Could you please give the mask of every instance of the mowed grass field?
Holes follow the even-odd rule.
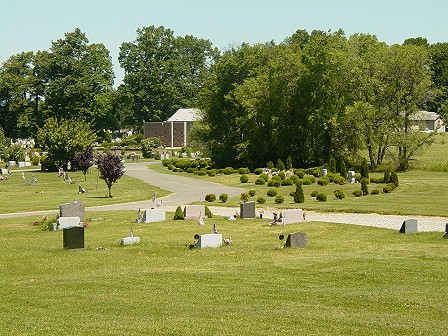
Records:
[[[0,335],[320,335],[448,335],[446,294],[448,290],[448,239],[442,239],[440,233],[401,234],[394,230],[314,222],[271,227],[262,219],[230,221],[217,217],[205,220],[206,226],[198,228],[197,220],[173,221],[173,213],[168,213],[166,222],[136,224],[134,211],[87,213],[89,225],[85,230],[85,250],[63,250],[62,232],[47,232],[31,224],[40,217],[19,218],[2,220],[0,227]],[[210,233],[213,223],[224,237],[232,237],[233,244],[214,249],[190,250],[184,245],[193,241],[193,234]],[[307,232],[307,248],[280,248],[279,233]],[[131,225],[135,235],[141,238],[141,245],[119,246],[119,239],[128,235]]]
[[[96,168],[91,168],[91,172],[86,177],[86,182],[82,172],[76,171],[70,172],[70,176],[74,183],[70,185],[54,172],[42,172],[38,171],[24,172],[25,179],[22,179],[22,173],[19,171],[15,172],[5,180],[0,181],[0,213],[8,213],[23,212],[43,210],[59,209],[59,205],[65,203],[72,202],[78,199],[86,206],[104,205],[137,201],[151,199],[153,191],[159,198],[170,193],[134,178],[124,175],[111,187],[113,198],[107,197],[108,193],[107,185],[103,180],[98,178],[98,174]],[[78,194],[78,186],[82,186],[87,192],[82,194]],[[31,174],[34,174],[37,180],[37,184],[31,184]]]

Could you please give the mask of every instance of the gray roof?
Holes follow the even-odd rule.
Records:
[[[434,112],[423,111],[419,111],[410,115],[409,118],[411,120],[434,120],[434,121],[440,118],[440,117],[441,116]]]
[[[168,122],[175,121],[196,121],[200,120],[199,111],[198,109],[188,108],[183,108],[185,109],[180,109],[176,112],[167,120]]]

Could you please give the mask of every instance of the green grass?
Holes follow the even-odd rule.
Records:
[[[71,172],[70,177],[76,182],[70,185],[55,173],[35,171],[37,172],[25,172],[25,180],[22,179],[21,172],[16,172],[6,180],[0,181],[0,213],[7,213],[57,209],[60,204],[70,202],[80,199],[85,206],[105,205],[110,204],[130,202],[150,199],[153,191],[160,197],[170,193],[134,178],[125,175],[112,186],[112,192],[113,198],[107,198],[108,190],[105,182],[97,177],[97,170],[93,168],[91,174],[87,174],[87,181],[84,183],[84,176],[82,172]],[[78,194],[78,186],[80,185],[88,191],[83,194]],[[31,185],[31,174],[35,174],[37,180],[37,184]],[[26,179],[30,184],[25,184]]]
[[[185,173],[174,173],[161,165],[151,165],[150,169],[169,174],[179,174],[183,176],[205,180],[230,186],[246,188],[247,190],[254,189],[257,193],[248,201],[256,201],[259,196],[263,196],[266,200],[266,204],[256,206],[261,207],[291,208],[298,207],[307,210],[342,212],[393,214],[439,216],[448,217],[448,209],[445,204],[448,197],[448,189],[445,184],[448,179],[448,172],[435,172],[414,170],[403,173],[398,173],[400,186],[391,193],[385,194],[382,190],[384,184],[369,183],[368,187],[370,192],[374,189],[379,189],[381,194],[358,197],[352,196],[353,190],[362,188],[359,183],[340,185],[332,183],[325,186],[319,186],[317,182],[311,185],[304,185],[305,202],[298,204],[293,203],[293,197],[289,195],[291,191],[295,191],[295,186],[282,186],[278,188],[273,187],[254,185],[258,176],[254,174],[249,174],[249,183],[240,183],[240,175],[236,173],[231,175],[201,176]],[[219,194],[217,200],[207,205],[220,205],[234,207],[239,207],[241,201],[238,197],[230,197],[226,203],[222,203],[218,200]],[[275,204],[275,197],[267,196],[267,189],[276,189],[279,195],[284,196],[285,202],[281,204]],[[315,190],[327,193],[327,202],[319,202],[310,195]],[[333,192],[337,189],[342,189],[345,194],[345,198],[341,200],[335,197]],[[382,177],[383,173],[371,173],[370,177]]]
[[[266,219],[228,221],[221,218],[206,219],[206,226],[198,229],[196,220],[172,221],[172,212],[163,223],[135,224],[135,212],[116,212],[88,213],[89,226],[85,230],[86,249],[82,250],[63,250],[62,245],[62,232],[45,232],[31,225],[38,217],[3,220],[0,225],[0,297],[0,335],[281,335],[305,334],[310,335],[443,335],[448,334],[446,295],[448,289],[447,276],[448,240],[441,239],[441,233],[400,234],[394,230],[314,222],[287,226],[285,233],[300,231],[307,233],[307,248],[277,249],[281,245],[278,236],[284,228],[268,226]],[[234,244],[216,249],[190,250],[183,245],[192,241],[195,233],[211,232],[213,222],[224,237],[231,236]],[[128,235],[130,226],[143,242],[139,245],[120,247],[119,239]],[[105,219],[93,222],[92,217]]]

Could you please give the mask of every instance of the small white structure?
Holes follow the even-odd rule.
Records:
[[[139,244],[140,242],[140,237],[136,237],[132,236],[134,237],[126,237],[121,239],[120,244],[123,245],[130,245]]]
[[[76,226],[82,226],[82,224],[80,221],[80,217],[60,217],[58,218],[57,229],[60,230],[64,228]]]
[[[445,126],[442,119],[440,115],[434,112],[422,111],[417,111],[409,116],[409,120],[411,123],[410,127],[414,130],[418,130],[424,132],[445,132]]]
[[[302,209],[285,209],[280,212],[285,223],[288,224],[303,222],[304,220],[304,213]]]
[[[143,210],[143,215],[142,222],[144,223],[157,222],[161,221],[165,221],[166,217],[165,212],[165,210],[161,209],[147,209]]]
[[[208,247],[214,248],[219,247],[222,245],[222,235],[220,234],[206,234],[199,236],[197,243],[197,247],[201,249]]]
[[[184,208],[184,217],[187,218],[198,218],[201,216],[205,217],[205,206],[203,205],[186,205]]]

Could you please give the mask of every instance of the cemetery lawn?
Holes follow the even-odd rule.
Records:
[[[31,224],[40,217],[5,219],[0,224],[0,298],[0,334],[5,335],[293,335],[448,335],[447,277],[448,239],[441,239],[441,233],[400,234],[394,230],[348,225],[315,222],[287,225],[284,234],[297,231],[307,232],[307,248],[273,249],[281,245],[278,237],[284,227],[270,227],[263,219],[228,221],[222,218],[205,219],[206,226],[197,228],[197,220],[173,221],[173,213],[167,213],[167,222],[140,224],[134,223],[135,211],[88,213],[88,226],[85,230],[85,250],[63,250],[62,231],[48,232]],[[184,245],[192,241],[195,233],[209,233],[214,222],[223,237],[232,237],[234,244],[215,249],[191,250]],[[142,241],[140,245],[120,246],[119,239],[128,236],[130,225]]]
[[[104,205],[145,200],[149,200],[154,192],[160,197],[170,194],[168,192],[137,179],[124,175],[111,187],[113,198],[107,198],[108,190],[106,184],[103,180],[98,178],[97,171],[95,168],[91,168],[91,173],[87,175],[87,181],[84,181],[84,176],[82,172],[70,172],[70,177],[75,181],[72,185],[62,180],[62,177],[57,177],[57,173],[51,172],[43,172],[37,171],[25,172],[25,181],[22,177],[21,172],[16,172],[6,180],[0,181],[0,213],[6,213],[25,212],[32,211],[58,209],[59,204],[72,202],[78,199],[86,206]],[[78,194],[78,187],[80,184],[87,192],[83,194]],[[34,174],[37,180],[37,184],[31,184],[31,174]],[[24,183],[28,180],[28,186]]]
[[[318,185],[317,181],[311,185],[303,185],[305,203],[295,204],[290,193],[295,190],[295,186],[268,187],[267,183],[261,186],[254,184],[259,175],[251,174],[247,175],[249,179],[248,183],[241,183],[239,174],[208,176],[200,176],[186,173],[172,172],[160,164],[148,166],[159,172],[169,174],[178,174],[192,178],[200,179],[225,185],[244,188],[248,190],[254,189],[256,194],[248,199],[256,202],[259,196],[265,197],[266,203],[257,205],[257,207],[292,208],[301,208],[307,210],[335,212],[375,213],[384,214],[411,215],[436,216],[448,217],[448,208],[445,203],[448,198],[447,182],[448,178],[448,172],[439,172],[414,170],[403,173],[398,173],[399,185],[392,193],[383,193],[383,184],[369,183],[368,188],[370,193],[373,189],[379,189],[380,193],[376,195],[370,194],[366,196],[356,197],[352,194],[355,189],[361,189],[360,183],[340,185],[332,183],[324,186]],[[216,201],[206,205],[226,206],[239,208],[241,201],[239,197],[229,197],[226,203],[220,202],[216,194]],[[269,197],[266,192],[270,189],[277,189],[277,195],[284,196],[284,204],[275,204],[275,197]],[[320,202],[310,195],[314,191],[327,193],[327,202]],[[334,196],[334,190],[339,189],[344,190],[345,198],[339,199]],[[383,173],[370,173],[370,177],[382,177]]]

